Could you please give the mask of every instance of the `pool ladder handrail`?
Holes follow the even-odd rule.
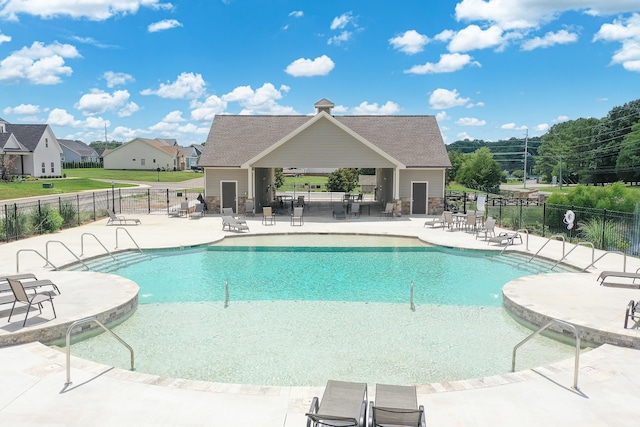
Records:
[[[229,288],[228,279],[226,279],[225,284],[225,301],[224,306],[226,309],[229,305]]]
[[[551,240],[557,240],[561,239],[563,243],[562,250],[562,256],[564,259],[565,253],[565,249],[566,239],[565,235],[561,234],[557,234],[550,236],[548,239],[542,246],[527,262],[528,263],[532,261],[546,246]]]
[[[414,297],[414,283],[415,282],[411,281],[410,288],[410,309],[413,311],[415,311]]]
[[[50,264],[56,272],[59,269],[38,251],[34,249],[19,249],[16,253],[16,272],[18,273],[20,272],[19,263],[19,254],[22,252],[33,252],[35,253],[42,258],[45,262],[44,268],[45,267]]]
[[[604,257],[609,254],[614,254],[623,255],[623,272],[626,272],[626,253],[621,251],[607,251],[586,267],[580,272],[584,272],[589,268],[593,266],[600,260]]]
[[[583,241],[576,243],[574,247],[572,248],[560,259],[549,269],[552,270],[565,259],[579,246],[583,245],[584,246],[590,246],[592,250],[592,262],[594,261],[595,257],[595,247],[593,243],[591,242],[586,241]]]
[[[49,244],[52,243],[58,243],[62,245],[65,249],[74,256],[76,260],[82,264],[87,270],[91,269],[63,242],[58,240],[50,240],[46,242],[45,247],[45,255],[48,263],[49,257]]]
[[[85,233],[87,232],[81,234],[81,252],[80,256],[84,256],[84,237],[85,235],[92,236],[98,243],[115,262],[115,258],[113,255],[97,237],[92,233]]]
[[[72,384],[71,379],[71,351],[70,347],[71,335],[72,329],[81,324],[92,322],[97,324],[106,332],[107,332],[114,337],[130,351],[131,367],[131,371],[135,371],[134,364],[134,349],[95,317],[90,317],[74,321],[68,328],[66,332],[66,379],[65,388]]]
[[[572,330],[576,339],[574,371],[573,389],[579,390],[578,385],[579,362],[580,350],[580,331],[572,324],[552,317],[548,323],[532,333],[514,347],[512,355],[512,363],[511,372],[515,372],[516,356],[517,349],[534,337],[542,332],[555,323],[568,327]]]
[[[123,227],[117,227],[115,231],[116,233],[116,250],[118,247],[118,232],[119,230],[123,230],[126,233],[137,248],[140,253],[143,254],[143,252],[142,250],[137,243],[133,238],[129,232],[128,230],[127,230]]]

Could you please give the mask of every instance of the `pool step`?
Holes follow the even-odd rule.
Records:
[[[91,271],[95,271],[107,273],[110,273],[129,266],[149,259],[150,255],[138,252],[139,251],[126,251],[114,255],[115,260],[108,256],[93,261],[89,263]],[[86,271],[83,265],[79,264],[68,269],[74,271]]]
[[[499,256],[493,257],[492,260],[499,263],[512,266],[517,267],[523,270],[531,272],[533,274],[540,274],[541,271],[545,273],[548,272],[560,272],[564,269],[559,265],[551,271],[549,263],[542,260],[535,259],[529,262],[528,263],[528,258],[523,258],[522,254],[511,254],[507,252]]]

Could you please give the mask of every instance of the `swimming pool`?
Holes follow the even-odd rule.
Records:
[[[397,383],[426,383],[508,373],[513,346],[531,332],[511,319],[501,306],[501,288],[506,282],[525,275],[548,272],[548,268],[525,263],[523,258],[503,257],[493,252],[457,250],[424,245],[416,239],[369,238],[362,236],[306,236],[269,236],[269,243],[247,238],[228,239],[222,245],[167,251],[151,251],[151,260],[123,262],[114,271],[114,263],[105,263],[103,269],[132,279],[140,285],[140,305],[135,315],[114,330],[136,349],[137,370],[166,376],[224,382],[269,385],[320,385],[330,378],[358,381]],[[571,356],[572,348],[541,337],[521,350],[518,366],[535,366]],[[126,366],[126,357],[118,346],[101,336],[74,345],[73,354],[114,365],[114,358]],[[415,310],[410,310],[410,286],[413,281]],[[225,303],[225,282],[229,282],[229,303]]]

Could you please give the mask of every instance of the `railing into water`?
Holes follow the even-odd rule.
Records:
[[[81,236],[81,257],[84,253],[84,237],[85,235],[90,236],[92,236],[102,247],[111,258],[115,261],[115,257],[112,254],[104,245],[94,234],[90,233],[83,233]]]
[[[123,227],[117,227],[116,230],[116,250],[118,247],[118,231],[121,230],[125,232],[126,233],[137,248],[142,255],[143,252],[137,243],[133,238],[129,232],[128,230],[127,230]]]
[[[61,241],[57,240],[50,240],[46,242],[45,247],[45,254],[48,264],[49,262],[49,244],[52,243],[58,243],[62,245],[70,254],[88,270],[90,270],[90,269],[73,251],[65,244]]]
[[[44,256],[36,250],[34,249],[21,249],[16,252],[16,272],[18,273],[20,272],[19,261],[19,257],[20,253],[25,252],[33,252],[35,253],[42,258],[45,262],[45,266],[50,265],[52,266],[54,270],[58,270],[58,268],[54,265]]]

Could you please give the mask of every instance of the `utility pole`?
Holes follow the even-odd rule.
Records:
[[[562,189],[562,155],[559,155],[560,162],[559,169],[559,179],[560,177],[559,184],[559,188]]]
[[[527,172],[527,167],[528,147],[528,129],[526,129],[525,141],[524,156],[524,165],[523,184],[523,188],[525,188],[526,190]]]
[[[104,125],[105,127],[105,145],[108,141],[107,140],[107,130],[106,121]],[[105,147],[106,149],[106,144]]]

